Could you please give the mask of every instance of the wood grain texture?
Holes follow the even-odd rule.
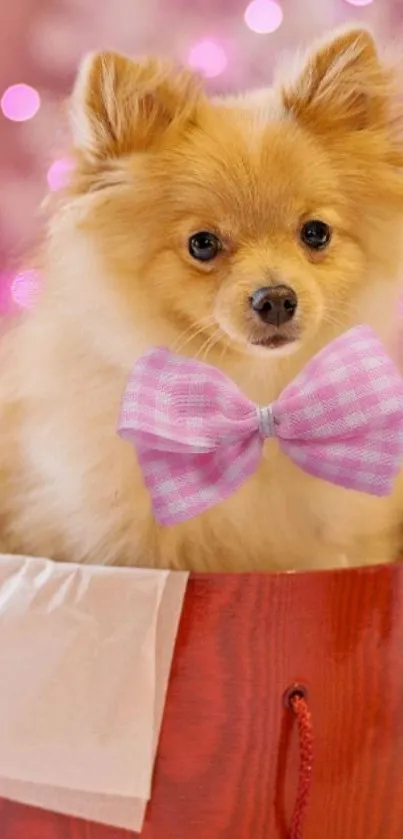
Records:
[[[175,656],[155,774],[153,795],[141,839],[286,839],[296,785],[298,761],[296,734],[291,714],[283,708],[282,696],[289,684],[299,680],[307,686],[316,735],[314,781],[305,834],[310,839],[403,839],[403,565],[382,568],[295,575],[198,576],[190,580]],[[128,839],[126,833],[4,802],[0,806],[0,839]]]

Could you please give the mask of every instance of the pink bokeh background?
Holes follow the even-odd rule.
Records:
[[[111,48],[136,56],[155,54],[170,56],[199,70],[212,91],[231,91],[270,83],[274,66],[280,55],[307,43],[327,30],[348,21],[369,24],[383,40],[403,43],[403,0],[242,0],[112,0],[15,0],[11,3],[1,0],[0,10],[0,311],[33,305],[40,279],[30,267],[28,255],[41,233],[42,220],[39,208],[47,190],[58,190],[68,180],[70,164],[65,155],[65,124],[63,104],[71,88],[79,61],[89,50]]]

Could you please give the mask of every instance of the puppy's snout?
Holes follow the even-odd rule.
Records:
[[[292,319],[296,311],[298,304],[298,299],[296,294],[291,288],[281,285],[266,287],[261,288],[255,291],[250,299],[250,303],[253,310],[264,323],[279,327]]]

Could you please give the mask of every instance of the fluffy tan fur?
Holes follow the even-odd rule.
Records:
[[[308,477],[281,454],[275,442],[267,442],[260,470],[235,495],[201,517],[170,529],[156,526],[132,448],[118,439],[115,431],[120,399],[130,367],[143,351],[156,343],[205,360],[224,370],[247,395],[262,405],[275,398],[315,351],[353,324],[367,321],[377,329],[394,355],[403,221],[403,145],[393,69],[379,58],[372,36],[360,30],[339,33],[313,49],[291,79],[280,77],[272,89],[225,99],[208,99],[193,75],[152,60],[137,64],[112,53],[90,56],[81,69],[72,99],[72,132],[77,165],[71,186],[60,198],[52,216],[43,255],[44,289],[36,309],[13,325],[1,343],[0,415],[0,538],[2,551],[42,554],[59,560],[198,569],[295,569],[382,562],[395,557],[402,492],[398,484],[394,497],[381,500],[354,494]],[[300,341],[290,348],[274,350],[250,345],[253,325],[248,300],[254,290],[271,283],[286,283],[297,292]],[[187,251],[188,236],[205,229],[216,232],[225,246],[211,263],[194,262]],[[299,240],[300,225],[309,218],[321,218],[333,228],[333,239],[325,251],[311,253]]]

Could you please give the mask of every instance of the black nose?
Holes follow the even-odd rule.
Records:
[[[256,312],[263,322],[279,327],[292,319],[297,308],[298,302],[297,295],[291,288],[281,285],[270,287],[263,287],[254,292],[250,299],[252,309]]]

